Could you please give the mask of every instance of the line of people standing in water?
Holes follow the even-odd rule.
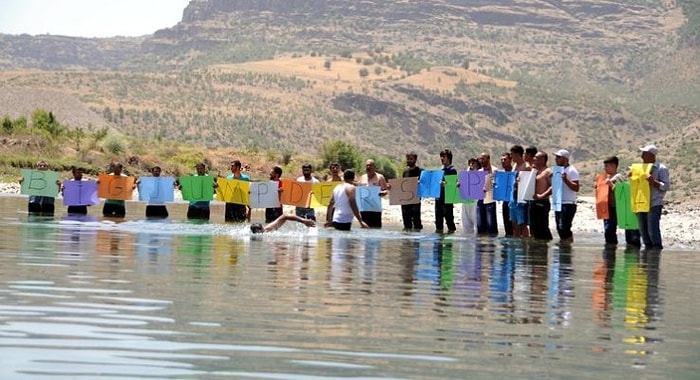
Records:
[[[549,226],[550,213],[552,209],[553,181],[561,179],[560,207],[554,212],[555,226],[561,242],[573,242],[572,224],[577,208],[576,199],[581,186],[578,170],[570,163],[571,153],[564,149],[557,150],[554,154],[557,172],[548,166],[549,155],[532,146],[525,148],[516,144],[500,155],[501,168],[492,165],[490,153],[484,152],[468,161],[468,170],[485,171],[484,199],[461,203],[462,229],[465,234],[498,236],[497,214],[498,203],[493,196],[495,175],[498,171],[515,172],[517,179],[522,172],[534,172],[534,193],[531,200],[516,201],[519,181],[515,180],[513,200],[501,202],[501,213],[505,236],[549,240],[553,239]],[[367,159],[364,173],[356,180],[354,170],[342,171],[338,163],[331,163],[327,181],[342,182],[334,188],[326,213],[325,226],[349,231],[355,218],[362,228],[382,228],[382,211],[359,211],[356,201],[356,186],[371,185],[380,187],[380,198],[388,194],[391,186],[385,177],[376,171],[376,162]],[[651,208],[636,213],[639,229],[625,229],[626,244],[663,248],[660,227],[664,196],[670,186],[669,172],[665,165],[657,161],[658,149],[653,144],[640,148],[643,163],[650,166],[645,178],[649,186]],[[595,186],[605,185],[608,189],[608,213],[603,223],[605,242],[616,245],[618,224],[614,191],[616,185],[625,181],[629,173],[619,172],[619,159],[613,156],[604,160],[605,182]],[[259,224],[255,231],[264,232],[278,228],[286,221],[316,220],[315,209],[296,206],[294,218],[285,217],[281,206],[265,209],[265,225]],[[435,233],[456,233],[454,204],[445,202],[445,182],[443,177],[440,194],[435,200]],[[421,216],[421,202],[400,205],[404,231],[420,231],[424,228]],[[226,202],[224,218],[226,222],[250,222],[251,208],[247,205]],[[54,197],[30,196],[28,207],[29,213],[54,214]],[[210,201],[190,201],[186,218],[208,220],[210,216]],[[110,217],[124,217],[126,213],[125,200],[105,199],[102,215]],[[402,178],[420,178],[422,170],[418,165],[418,155],[412,152],[405,155],[406,167],[402,174]],[[459,174],[453,164],[453,154],[448,148],[439,152],[443,176]],[[149,202],[146,206],[146,218],[166,218],[170,215],[164,202]],[[230,164],[231,173],[225,178],[250,181],[239,159]],[[312,173],[312,165],[304,164],[297,181],[315,183],[319,181]],[[269,180],[279,182],[278,192],[282,192],[281,179],[283,170],[276,165],[269,173]],[[107,173],[113,176],[125,176],[122,163],[113,163]],[[68,214],[87,214],[87,205],[68,206]],[[83,169],[74,166],[71,181],[83,181]],[[195,166],[195,176],[209,176],[204,162]],[[150,169],[152,177],[161,177],[161,168],[157,166]],[[36,166],[36,170],[49,170],[49,165],[41,160]],[[217,188],[216,178],[212,176],[212,188]],[[57,181],[58,190],[64,191],[62,184]],[[172,186],[179,189],[180,185],[176,180]],[[139,187],[139,180],[135,180],[133,188]]]
[[[573,243],[572,225],[577,209],[577,196],[581,187],[579,172],[571,163],[571,153],[564,148],[554,152],[556,171],[548,166],[549,155],[532,146],[525,148],[515,145],[500,155],[501,166],[500,170],[491,164],[490,153],[484,152],[477,158],[468,159],[468,170],[485,171],[484,197],[475,202],[462,203],[462,227],[465,234],[498,236],[497,215],[497,202],[493,199],[494,176],[497,171],[516,172],[513,201],[502,201],[502,217],[505,236],[549,240],[553,239],[549,226],[550,213],[552,209],[553,181],[561,180],[561,191],[558,210],[554,212],[555,228],[562,243]],[[635,210],[638,228],[625,229],[626,244],[656,249],[663,249],[660,222],[665,194],[670,188],[670,178],[668,168],[657,160],[658,149],[654,144],[639,148],[643,164],[642,183],[648,186],[650,205],[649,210]],[[607,198],[607,216],[603,219],[604,233],[606,244],[617,244],[618,222],[614,191],[617,184],[624,182],[633,174],[631,169],[624,173],[619,172],[619,159],[615,156],[604,159],[605,180],[604,184]],[[444,202],[444,180],[440,198],[435,200],[435,224],[437,233],[443,233],[443,227],[447,225],[447,233],[454,233],[456,229],[454,218],[454,205]],[[422,230],[420,204],[402,206],[402,215],[405,230]],[[534,172],[534,192],[531,199],[523,202],[516,200],[521,172]],[[417,155],[409,152],[406,156],[407,167],[402,177],[420,177],[421,170],[417,165]],[[452,163],[452,153],[447,149],[439,152],[444,175],[458,174]]]

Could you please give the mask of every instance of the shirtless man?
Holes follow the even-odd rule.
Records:
[[[513,236],[518,237],[525,238],[529,237],[529,232],[527,220],[527,204],[523,203],[519,203],[515,200],[510,202],[509,207],[510,213],[510,217],[513,227]],[[529,171],[532,169],[524,159],[524,148],[519,145],[515,145],[510,150],[513,166],[512,171],[516,172]],[[517,189],[518,183],[516,179],[516,185],[513,193],[517,195]]]
[[[551,240],[553,239],[549,226],[549,213],[551,209],[550,198],[552,191],[552,171],[547,165],[548,155],[544,152],[539,151],[534,155],[534,169],[537,170],[534,195],[530,210],[530,228],[531,236],[536,239]]]
[[[341,174],[339,163],[335,162],[334,162],[329,165],[329,176],[327,181],[330,182],[342,182],[343,180]]]
[[[358,181],[358,185],[365,185],[380,186],[380,197],[385,196],[388,192],[389,187],[388,183],[383,175],[376,172],[376,164],[374,160],[368,159],[365,166],[366,170],[366,174],[363,174]],[[362,220],[364,221],[372,228],[382,228],[382,211],[361,211]]]

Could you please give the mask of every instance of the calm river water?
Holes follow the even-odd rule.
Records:
[[[0,196],[0,379],[88,378],[385,379],[560,378],[697,378],[700,370],[699,263],[697,252],[664,250],[661,255],[624,248],[604,249],[600,237],[565,247],[512,240],[400,233],[398,226],[372,231],[358,229],[347,233],[287,224],[279,231],[252,239],[246,227],[220,223],[194,224],[183,221],[184,205],[172,212],[170,221],[143,221],[143,207],[129,203],[126,221],[109,221],[97,216],[69,219],[58,201],[56,218],[30,218],[26,213],[26,198]]]

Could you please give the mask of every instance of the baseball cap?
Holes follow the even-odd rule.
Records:
[[[570,157],[570,153],[568,150],[564,149],[560,149],[553,154],[556,156],[563,157],[569,159]]]
[[[638,149],[642,152],[647,152],[653,154],[655,157],[658,153],[658,149],[655,145],[651,144],[650,144]]]

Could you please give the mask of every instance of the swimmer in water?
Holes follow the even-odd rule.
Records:
[[[257,234],[266,232],[270,232],[278,229],[288,221],[293,221],[301,223],[309,227],[316,227],[315,220],[303,218],[293,214],[283,214],[272,222],[264,225],[257,223],[251,224],[250,229],[253,234]]]

